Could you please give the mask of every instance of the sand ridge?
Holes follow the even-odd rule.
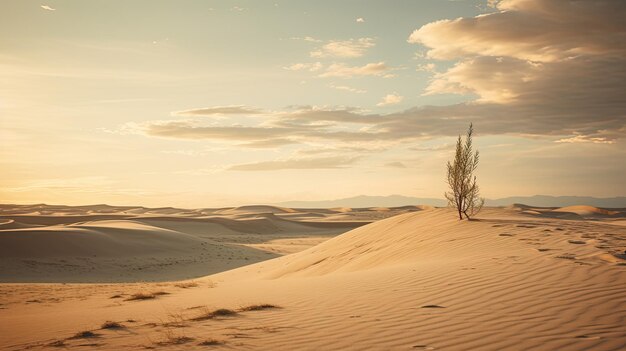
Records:
[[[0,343],[6,350],[43,349],[58,342],[68,349],[79,349],[90,343],[104,349],[129,350],[141,348],[176,349],[196,349],[209,339],[217,342],[215,349],[389,350],[621,350],[626,343],[626,294],[623,288],[626,281],[625,248],[626,228],[596,219],[563,219],[525,213],[522,208],[486,208],[476,221],[459,222],[450,210],[438,209],[402,214],[358,228],[300,252],[187,282],[95,285],[1,285],[0,328],[11,328],[11,335],[3,335]],[[100,329],[106,320],[124,323],[124,330]],[[87,329],[98,335],[92,338],[75,338],[76,334]],[[155,297],[144,300],[131,300],[138,291]],[[247,309],[258,305],[272,305],[278,308]]]
[[[178,280],[199,277],[262,261],[309,247],[349,230],[381,218],[407,212],[412,209],[393,209],[382,214],[368,209],[354,210],[350,218],[343,212],[308,209],[304,211],[260,205],[221,209],[203,209],[153,208],[99,205],[89,206],[38,205],[0,205],[0,282],[122,282]]]

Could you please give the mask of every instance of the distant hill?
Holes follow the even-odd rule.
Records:
[[[278,203],[279,206],[295,208],[322,208],[345,207],[359,208],[366,207],[393,207],[422,204],[426,204],[434,206],[446,206],[446,199],[409,197],[400,195],[378,196],[373,196],[361,195],[353,197],[341,199],[321,201],[291,201]],[[626,208],[626,197],[601,198],[574,196],[556,196],[537,195],[533,196],[524,196],[510,197],[498,199],[486,199],[486,206],[505,206],[517,203],[541,207],[561,207],[577,205],[587,205],[608,208]]]
[[[435,206],[444,206],[448,203],[443,199],[410,197],[398,195],[380,196],[373,196],[362,195],[358,196],[336,200],[316,201],[290,201],[277,204],[284,207],[299,208],[322,208],[345,207],[359,208],[368,207],[395,207],[411,205],[424,204]]]
[[[607,208],[622,208],[626,207],[626,197],[621,197],[601,198],[581,196],[556,196],[536,195],[534,196],[528,196],[510,197],[498,199],[490,199],[486,200],[487,206],[504,206],[517,203],[541,207],[561,207],[579,205],[586,205]]]

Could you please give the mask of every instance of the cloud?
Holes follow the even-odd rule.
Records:
[[[503,133],[521,135],[559,135],[563,140],[588,141],[593,140],[610,142],[624,137],[626,130],[626,102],[622,92],[626,90],[626,46],[618,44],[626,41],[626,22],[622,20],[626,9],[626,2],[605,0],[557,0],[551,1],[529,0],[504,0],[497,3],[495,12],[470,18],[437,21],[423,26],[410,35],[409,42],[423,44],[428,50],[428,58],[456,60],[455,64],[445,72],[435,73],[423,95],[446,94],[461,94],[475,97],[474,101],[464,104],[464,111],[459,110],[459,105],[443,106],[435,109],[446,118],[483,121],[491,133]]]
[[[347,91],[349,92],[356,93],[360,94],[368,92],[365,90],[353,88],[348,86],[338,85],[331,84],[330,87],[337,90]]]
[[[583,55],[623,58],[626,54],[626,46],[620,44],[626,42],[626,23],[623,19],[626,8],[626,2],[611,0],[556,0],[552,1],[532,0],[503,0],[497,4],[497,12],[470,18],[437,21],[423,26],[411,34],[408,41],[412,43],[419,43],[429,47],[428,57],[438,59],[452,59],[468,55],[491,56],[504,56],[537,62],[552,62],[565,60]]]
[[[392,105],[400,103],[403,99],[405,97],[395,94],[396,93],[392,94],[387,94],[387,95],[383,97],[382,101],[377,104],[376,106],[385,106]]]
[[[204,126],[195,121],[154,121],[134,126],[135,130],[147,135],[160,137],[195,140],[210,139],[228,141],[259,141],[263,140],[288,137],[298,131],[291,128],[254,127],[232,126]]]
[[[590,137],[581,135],[577,135],[572,137],[560,139],[555,141],[557,143],[583,143],[606,144],[613,144],[614,142],[613,140],[609,140],[603,137]]]
[[[277,170],[300,169],[332,169],[343,168],[354,163],[358,160],[358,157],[333,156],[331,157],[309,158],[295,158],[284,160],[268,161],[231,166],[228,170],[235,171],[270,171]]]
[[[181,170],[173,172],[174,174],[178,174],[194,176],[203,176],[212,175],[220,172],[225,170],[225,167],[221,166],[212,166],[214,167],[210,167],[194,169]]]
[[[364,18],[360,17],[356,19],[356,22],[359,23],[363,23],[365,22]]]
[[[40,5],[41,8],[48,11],[56,11],[56,9],[51,7],[47,5]]]
[[[234,105],[230,106],[218,106],[203,108],[198,108],[173,112],[172,115],[183,116],[200,116],[223,115],[255,115],[263,113],[260,110],[246,107],[242,105]]]
[[[558,67],[547,64],[541,64],[510,58],[476,57],[459,62],[446,72],[436,74],[426,89],[424,95],[429,95],[446,93],[459,94],[478,94],[478,102],[486,102],[503,103],[512,102],[521,97],[526,99],[531,90],[544,90],[545,79],[550,72],[554,76]],[[562,78],[567,80],[567,76]]]
[[[333,77],[350,78],[356,76],[385,76],[390,69],[384,62],[379,62],[375,63],[369,63],[363,66],[349,66],[340,63],[332,64],[327,68],[325,72],[319,75],[321,77]]]
[[[416,70],[418,71],[422,71],[434,73],[436,72],[436,65],[433,63],[430,63],[426,64],[421,64],[417,66]]]
[[[437,137],[456,136],[472,122],[477,128],[477,136],[506,135],[554,140],[566,139],[576,136],[580,139],[615,141],[626,136],[626,127],[623,116],[623,104],[621,100],[609,101],[616,98],[617,92],[608,100],[594,102],[579,96],[564,97],[550,96],[549,92],[537,91],[536,99],[548,95],[548,104],[539,100],[529,106],[524,103],[478,103],[470,102],[444,106],[422,106],[387,114],[368,113],[354,108],[325,108],[305,106],[273,111],[265,111],[255,108],[246,108],[259,112],[263,117],[245,126],[240,125],[237,118],[230,120],[230,115],[224,115],[218,120],[206,120],[202,114],[187,120],[162,120],[124,124],[116,132],[122,134],[138,134],[155,137],[195,140],[207,140],[248,147],[276,147],[296,143],[317,143],[332,147],[358,144],[363,148],[405,142],[415,142]],[[586,104],[593,104],[593,108],[604,111],[589,118],[590,111]],[[555,106],[551,104],[552,99],[558,99]]]
[[[352,39],[340,41],[339,40],[331,41],[318,48],[310,53],[310,56],[316,58],[326,58],[330,57],[347,58],[355,58],[363,56],[368,48],[375,46],[374,39],[370,38],[361,38],[357,39]]]
[[[404,163],[400,162],[392,162],[385,164],[386,167],[395,168],[407,168],[407,167]]]
[[[291,37],[292,40],[300,40],[310,42],[320,43],[323,42],[322,40],[314,38],[309,36],[304,36],[306,37]]]
[[[296,63],[282,68],[284,69],[293,71],[306,70],[312,72],[314,72],[320,70],[323,66],[324,65],[320,62],[316,62],[312,63]]]
[[[433,151],[450,150],[454,149],[454,145],[452,144],[439,144],[441,145],[425,146],[420,145],[413,147],[409,148],[410,150],[419,151]]]
[[[252,148],[274,148],[287,145],[298,144],[299,142],[295,140],[287,138],[276,138],[274,139],[270,139],[254,141],[247,143],[243,144],[239,144],[239,146],[247,147]]]

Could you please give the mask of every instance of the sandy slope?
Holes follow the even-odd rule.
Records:
[[[104,205],[86,206],[64,206],[34,205],[28,206],[0,205],[0,282],[114,282],[167,281],[194,278],[231,269],[305,249],[346,231],[378,219],[413,210],[405,208],[380,213],[366,209],[351,211],[352,217],[344,218],[347,213],[334,211],[298,210],[258,205],[224,209],[197,209],[118,207]]]
[[[95,345],[100,349],[133,350],[144,348],[169,349],[205,349],[198,344],[213,338],[223,343],[212,349],[297,350],[620,350],[626,346],[626,275],[625,254],[626,228],[596,219],[567,220],[542,215],[552,209],[535,209],[533,214],[519,208],[486,209],[477,221],[459,222],[449,210],[436,209],[404,214],[361,227],[301,252],[199,279],[188,287],[176,283],[92,285],[0,285],[0,330],[10,330],[0,335],[0,343],[6,350],[42,349],[55,342],[68,349],[84,349]],[[192,319],[217,308],[228,308],[237,311],[236,315],[200,320]],[[146,301],[126,301],[127,296],[140,291],[169,293]],[[242,307],[260,303],[274,304],[282,308],[243,312]],[[98,329],[105,320],[120,321],[126,328],[115,330]],[[71,339],[72,335],[85,330],[93,330],[95,337]]]

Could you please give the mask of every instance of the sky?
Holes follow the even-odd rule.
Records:
[[[626,195],[626,45],[626,2],[618,0],[542,0],[236,1],[0,0],[0,203],[97,204],[193,207],[217,207],[296,200],[326,200],[361,195],[400,195],[444,198],[446,161],[452,158],[455,140],[473,122],[480,163],[477,174],[483,197],[492,198],[540,194],[608,197]]]

